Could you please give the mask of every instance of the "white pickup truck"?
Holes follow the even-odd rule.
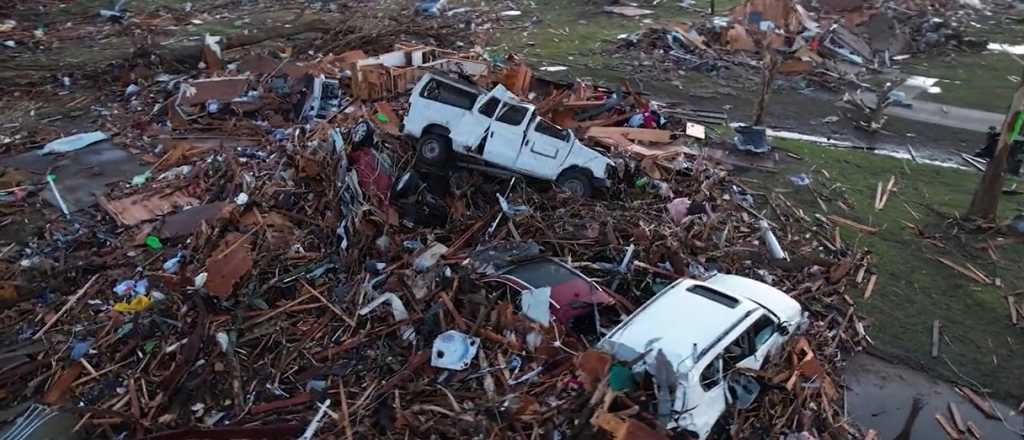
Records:
[[[417,160],[430,166],[442,168],[456,161],[490,171],[510,172],[548,181],[553,181],[569,192],[582,196],[589,196],[595,186],[607,186],[614,171],[614,163],[602,154],[581,144],[570,131],[557,126],[537,116],[535,107],[520,100],[501,85],[489,92],[468,83],[436,73],[429,73],[421,79],[412,92],[409,111],[403,123],[403,133],[417,139]]]

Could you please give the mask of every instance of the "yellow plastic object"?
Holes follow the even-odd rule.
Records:
[[[139,312],[144,310],[149,307],[151,301],[146,295],[140,295],[132,299],[131,303],[126,303],[122,302],[114,304],[113,309],[118,312]]]

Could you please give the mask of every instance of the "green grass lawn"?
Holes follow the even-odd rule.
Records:
[[[589,77],[597,80],[614,83],[633,76],[628,68],[623,68],[621,59],[609,56],[606,50],[615,46],[618,35],[638,32],[662,22],[689,21],[695,23],[704,20],[700,11],[707,11],[711,0],[697,0],[690,9],[679,6],[678,2],[662,1],[655,5],[645,1],[635,2],[637,7],[654,11],[656,13],[632,18],[601,11],[610,2],[599,2],[580,0],[536,0],[523,8],[523,16],[510,22],[506,29],[497,32],[488,44],[490,50],[497,52],[510,51],[526,55],[535,68],[547,64],[562,64],[570,67],[570,71],[557,75],[547,75],[567,79],[577,77]],[[739,3],[740,0],[716,0],[716,14],[720,14]],[[526,23],[536,16],[540,21],[525,27],[517,27]]]
[[[942,322],[945,336],[940,350],[960,372],[991,388],[993,396],[1018,402],[1024,398],[1024,330],[1011,326],[1008,306],[1001,294],[1024,288],[1021,260],[1024,255],[1024,243],[997,248],[998,262],[987,253],[972,246],[985,238],[961,227],[955,216],[965,211],[981,173],[915,163],[886,156],[797,142],[776,140],[776,145],[805,159],[783,166],[779,173],[755,175],[768,189],[785,192],[784,196],[810,214],[833,214],[882,229],[877,235],[860,235],[851,229],[842,228],[842,237],[847,243],[854,241],[871,251],[878,283],[869,300],[863,300],[863,290],[850,294],[858,303],[858,312],[868,317],[869,333],[879,350],[887,355],[950,380],[958,379],[942,357],[933,360],[930,355],[932,322],[937,319]],[[1005,287],[983,286],[937,261],[931,257],[942,257],[961,265],[967,262],[990,277],[1000,279]],[[813,193],[807,187],[795,187],[787,177],[802,172],[812,176],[814,190],[833,199],[825,202],[829,212],[824,213]],[[881,212],[873,208],[878,181],[888,182],[891,176],[896,176],[896,189]],[[1000,216],[1004,221],[1019,211],[1023,199],[1003,197]],[[927,242],[902,222],[917,225],[945,248]],[[844,199],[851,209],[847,212],[837,204]]]
[[[921,93],[916,99],[943,104],[989,111],[1004,114],[1011,99],[1017,83],[1009,78],[1015,76],[1019,78],[1024,71],[1024,67],[1009,56],[1003,53],[982,53],[980,54],[963,54],[942,58],[924,58],[912,61],[911,65],[905,66],[902,70],[904,74],[932,77],[942,80],[936,85],[943,90],[939,94]]]

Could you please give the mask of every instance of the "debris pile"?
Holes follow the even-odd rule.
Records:
[[[823,80],[839,78],[856,80],[860,73],[894,66],[894,60],[901,60],[913,55],[935,50],[952,49],[971,51],[983,51],[989,42],[965,36],[963,30],[977,10],[955,2],[938,2],[943,4],[912,2],[884,3],[829,1],[806,7],[795,0],[751,0],[732,9],[726,17],[712,17],[708,22],[699,24],[681,23],[660,24],[635,34],[624,36],[618,50],[638,50],[648,53],[662,54],[666,61],[686,69],[716,74],[725,66],[757,66],[761,57],[749,54],[767,48],[784,55],[784,60],[778,68],[782,74],[813,74]]]
[[[208,38],[198,78],[173,77],[131,95],[123,113],[99,134],[76,136],[48,146],[4,158],[4,217],[35,220],[24,237],[0,250],[1,298],[0,406],[21,408],[3,419],[24,426],[81,431],[90,437],[216,438],[365,438],[382,436],[535,438],[541,434],[571,438],[669,437],[668,430],[687,429],[688,409],[665,406],[681,391],[661,377],[693,374],[655,363],[656,378],[632,365],[598,349],[607,333],[677,279],[715,280],[717,274],[738,274],[775,287],[795,299],[810,316],[800,332],[786,330],[786,347],[760,370],[719,371],[718,378],[744,372],[746,393],[721,391],[730,408],[717,427],[744,437],[776,438],[787,433],[815,437],[860,432],[842,419],[842,388],[835,376],[847,353],[871,342],[848,297],[870,279],[869,253],[840,239],[839,229],[861,224],[839,218],[809,218],[781,195],[755,192],[731,174],[710,145],[724,114],[658,105],[625,86],[610,90],[584,83],[561,84],[535,79],[525,60],[512,57],[495,66],[478,54],[405,43],[374,57],[356,49],[305,61],[256,53],[226,60],[217,38]],[[588,199],[507,171],[494,176],[471,164],[443,171],[423,166],[411,139],[401,136],[410,108],[409,90],[429,72],[457,77],[502,99],[495,121],[509,123],[523,107],[559,125],[535,129],[560,139],[580,139],[616,162],[609,188]],[[465,95],[444,87],[421,92],[426,99],[456,100]],[[698,319],[678,309],[677,321]],[[511,146],[490,143],[484,152]]]

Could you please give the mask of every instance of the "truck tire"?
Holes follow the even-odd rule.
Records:
[[[452,152],[450,139],[444,136],[436,134],[424,134],[419,140],[417,146],[417,160],[434,167],[445,168],[447,165]]]
[[[374,127],[368,120],[362,120],[353,127],[350,132],[350,140],[353,145],[357,147],[369,147],[373,145],[374,133]]]
[[[557,185],[568,192],[580,197],[588,197],[592,194],[593,188],[593,179],[588,172],[578,169],[571,169],[562,172],[556,182]]]

